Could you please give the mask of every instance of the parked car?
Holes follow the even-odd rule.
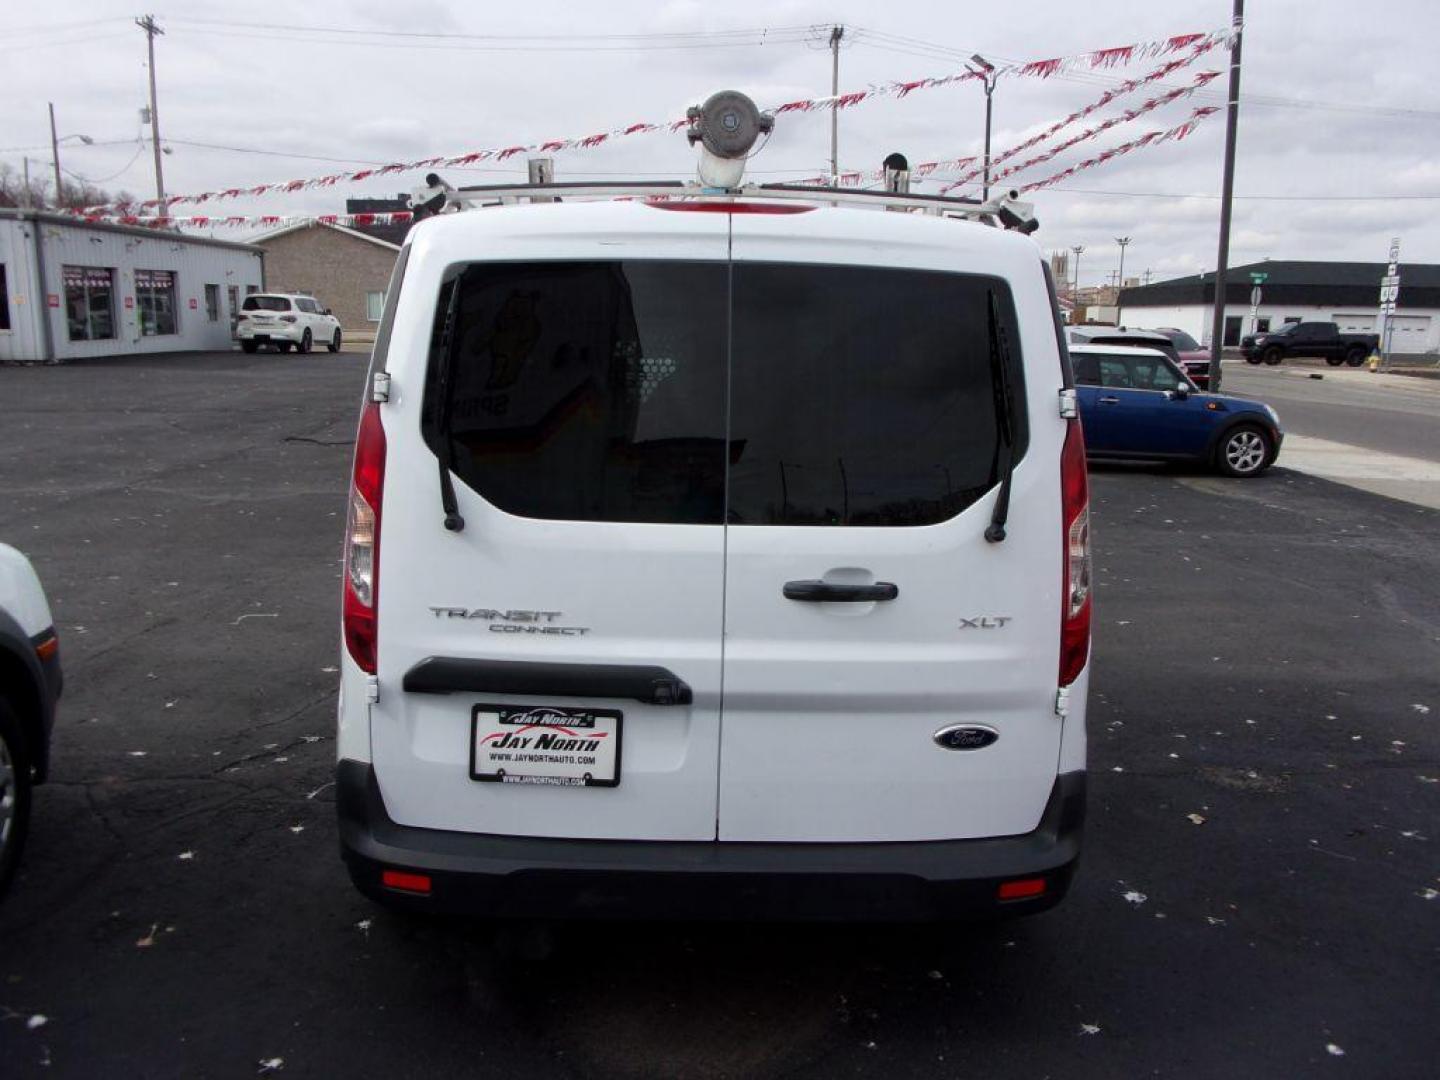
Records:
[[[49,771],[51,732],[62,687],[59,644],[47,600],[36,573],[26,557],[13,547],[0,543],[0,896],[5,892],[18,867],[28,831],[33,786],[44,781]]]
[[[298,294],[258,293],[247,296],[242,303],[235,334],[245,352],[254,353],[263,344],[273,344],[280,352],[288,352],[293,346],[298,352],[309,353],[315,343],[323,343],[330,352],[338,352],[342,344],[342,328],[329,308],[323,308],[315,298]]]
[[[961,221],[815,204],[783,208],[735,195],[722,202],[585,202],[476,209],[427,219],[408,234],[387,295],[357,435],[345,550],[336,804],[343,856],[357,888],[386,905],[506,916],[827,917],[897,920],[1031,913],[1060,901],[1078,856],[1083,799],[1091,576],[1084,446],[1042,253],[1028,237]]]
[[[1160,327],[1155,331],[1168,339],[1176,353],[1176,359],[1180,367],[1194,384],[1201,389],[1208,389],[1210,384],[1210,350],[1201,345],[1185,331],[1175,328]]]
[[[1163,352],[1147,348],[1089,345],[1070,348],[1087,451],[1092,459],[1124,459],[1186,461],[1201,464],[1235,477],[1256,477],[1274,463],[1284,438],[1277,413],[1264,403],[1218,394],[1201,393]]]
[[[1089,344],[1145,347],[1162,351],[1179,365],[1180,361],[1178,352],[1167,335],[1158,331],[1135,329],[1124,327],[1089,326],[1071,329],[1069,338],[1073,344]]]
[[[1378,347],[1378,335],[1341,333],[1335,322],[1302,322],[1288,324],[1276,330],[1242,337],[1241,350],[1248,363],[1278,365],[1284,358],[1309,357],[1324,358],[1329,366],[1349,365],[1357,368]]]

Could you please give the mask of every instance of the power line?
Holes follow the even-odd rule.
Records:
[[[1440,199],[1439,193],[1342,195],[1270,194],[1237,194],[1232,197],[1237,200],[1310,202],[1333,201],[1369,202],[1377,200],[1396,200],[1419,201]],[[1135,192],[1089,189],[1054,186],[1048,190],[1078,194],[1123,197],[1180,199],[1185,198],[1208,199],[1214,200],[1222,197],[1217,193],[1143,192]]]
[[[244,38],[300,45],[327,45],[352,48],[373,48],[389,50],[402,50],[529,53],[534,52],[581,52],[585,53],[674,51],[702,49],[763,47],[768,44],[797,44],[806,39],[798,36],[788,39],[768,38],[764,40],[706,41],[679,43],[536,45],[514,44],[449,44],[422,42],[371,40],[346,40],[315,37],[300,39],[282,34],[231,30],[206,30],[181,27],[176,30],[181,36],[192,35],[220,36],[228,39]]]
[[[513,42],[532,41],[563,41],[709,39],[728,37],[814,32],[818,27],[809,25],[690,31],[601,34],[578,33],[568,34],[538,34],[520,35],[414,31],[268,23],[265,28],[299,32],[365,36]],[[179,16],[171,16],[170,22],[247,30],[256,27],[253,22],[240,22]]]

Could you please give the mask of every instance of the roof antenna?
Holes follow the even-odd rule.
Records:
[[[774,118],[761,112],[749,96],[737,91],[720,91],[710,96],[703,105],[691,107],[686,113],[690,123],[686,137],[691,144],[701,143],[698,165],[699,178],[703,188],[733,191],[739,187],[744,174],[746,158],[761,134],[767,134],[773,130]]]

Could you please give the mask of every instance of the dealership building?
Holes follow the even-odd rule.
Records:
[[[246,294],[260,291],[264,283],[263,252],[254,246],[135,226],[84,222],[59,213],[0,208],[0,362],[45,362],[90,356],[231,348],[233,320]]]
[[[1267,260],[1227,270],[1223,345],[1237,347],[1243,334],[1268,331],[1293,322],[1334,321],[1343,332],[1378,333],[1380,281],[1388,269],[1384,263]],[[1180,328],[1208,346],[1211,336],[1216,274],[1206,273],[1121,290],[1122,321],[1129,326]],[[1417,354],[1440,353],[1440,264],[1402,264],[1398,267],[1401,281],[1395,315],[1391,319],[1391,353]],[[1251,319],[1252,275],[1264,275],[1255,319]]]

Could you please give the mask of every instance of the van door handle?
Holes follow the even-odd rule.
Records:
[[[1103,396],[1097,399],[1100,404],[1118,404],[1120,399],[1114,396]]]
[[[895,600],[898,596],[898,586],[892,583],[882,582],[867,585],[855,584],[840,584],[811,579],[786,582],[783,588],[783,594],[786,599],[807,602],[867,602]]]

